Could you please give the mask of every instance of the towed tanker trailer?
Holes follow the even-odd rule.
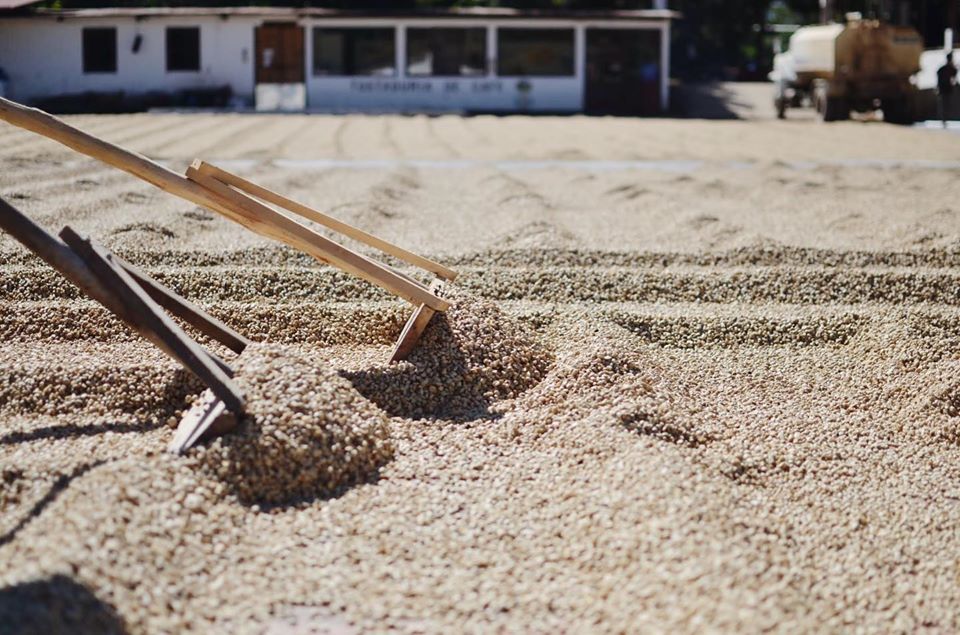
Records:
[[[780,118],[784,118],[788,107],[796,107],[807,101],[812,104],[823,121],[848,120],[851,111],[865,112],[881,108],[886,121],[902,124],[913,123],[916,88],[910,78],[920,70],[920,56],[923,51],[923,41],[916,29],[861,19],[858,14],[848,15],[847,23],[802,27],[791,36],[788,51],[775,57],[773,72],[769,75],[776,85],[775,104]]]

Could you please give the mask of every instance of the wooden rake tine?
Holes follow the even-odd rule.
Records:
[[[414,311],[403,328],[390,356],[389,363],[394,363],[406,359],[413,350],[432,319],[436,311],[424,304],[420,304]],[[436,279],[431,285],[432,293],[438,293],[442,287],[442,283]]]
[[[206,436],[222,434],[233,428],[236,424],[236,417],[228,411],[224,402],[215,396],[211,390],[207,389],[201,396],[198,404],[193,406],[183,417],[168,448],[173,454],[181,454]]]

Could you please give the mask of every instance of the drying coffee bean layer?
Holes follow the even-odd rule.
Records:
[[[282,504],[308,498],[335,494],[344,487],[373,478],[380,467],[392,458],[393,450],[387,418],[378,408],[363,398],[331,368],[312,362],[304,354],[256,343],[246,348],[235,364],[235,381],[245,397],[245,411],[233,433],[220,437],[190,453],[189,461],[212,477],[225,483],[233,494],[243,503]]]
[[[94,236],[260,343],[238,357],[216,348],[236,368],[254,416],[233,434],[179,458],[165,453],[175,423],[201,386],[0,235],[0,624],[18,632],[245,633],[311,632],[694,632],[959,630],[960,460],[960,183],[953,169],[928,166],[958,160],[955,137],[877,124],[806,125],[802,122],[685,122],[590,118],[260,117],[233,115],[136,115],[76,118],[108,138],[182,169],[193,157],[251,159],[250,178],[459,269],[454,307],[431,327],[410,360],[392,367],[383,363],[411,308],[374,288],[131,179],[20,131],[0,130],[0,194],[53,231],[67,223]],[[479,162],[450,169],[397,165],[377,170],[349,168],[351,159],[454,158]],[[877,158],[927,161],[927,167],[856,165]],[[600,161],[652,160],[649,170],[615,170]],[[658,168],[660,160],[701,160],[698,169]],[[522,170],[483,161],[554,161]],[[345,166],[318,169],[308,159],[337,156]]]

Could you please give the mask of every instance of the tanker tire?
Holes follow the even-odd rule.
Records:
[[[901,125],[911,125],[915,122],[910,102],[906,99],[898,99],[896,100],[889,100],[883,103],[882,107],[885,121],[892,124]]]
[[[849,107],[844,99],[833,97],[824,97],[822,101],[818,102],[818,113],[822,121],[827,122],[832,122],[845,120],[849,119]]]
[[[829,96],[825,85],[822,84],[815,87],[814,92],[814,103],[818,117],[824,122],[831,122],[849,119],[849,106],[845,99]]]

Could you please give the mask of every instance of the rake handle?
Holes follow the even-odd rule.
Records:
[[[449,304],[430,293],[424,286],[415,283],[362,255],[324,238],[309,228],[280,214],[271,214],[275,222],[282,225],[277,232],[274,224],[264,222],[255,216],[239,213],[229,198],[224,198],[192,180],[178,174],[137,153],[125,149],[84,132],[41,110],[28,107],[0,97],[0,120],[54,140],[74,150],[131,174],[161,189],[225,216],[261,235],[278,240],[310,254],[321,261],[338,267],[384,289],[416,305],[424,303],[435,306],[438,310],[445,310]],[[320,249],[316,248],[317,241],[323,243]]]
[[[0,120],[56,141],[74,150],[138,177],[164,190],[205,207],[215,203],[201,187],[175,172],[139,154],[88,134],[41,110],[28,107],[0,97]]]

